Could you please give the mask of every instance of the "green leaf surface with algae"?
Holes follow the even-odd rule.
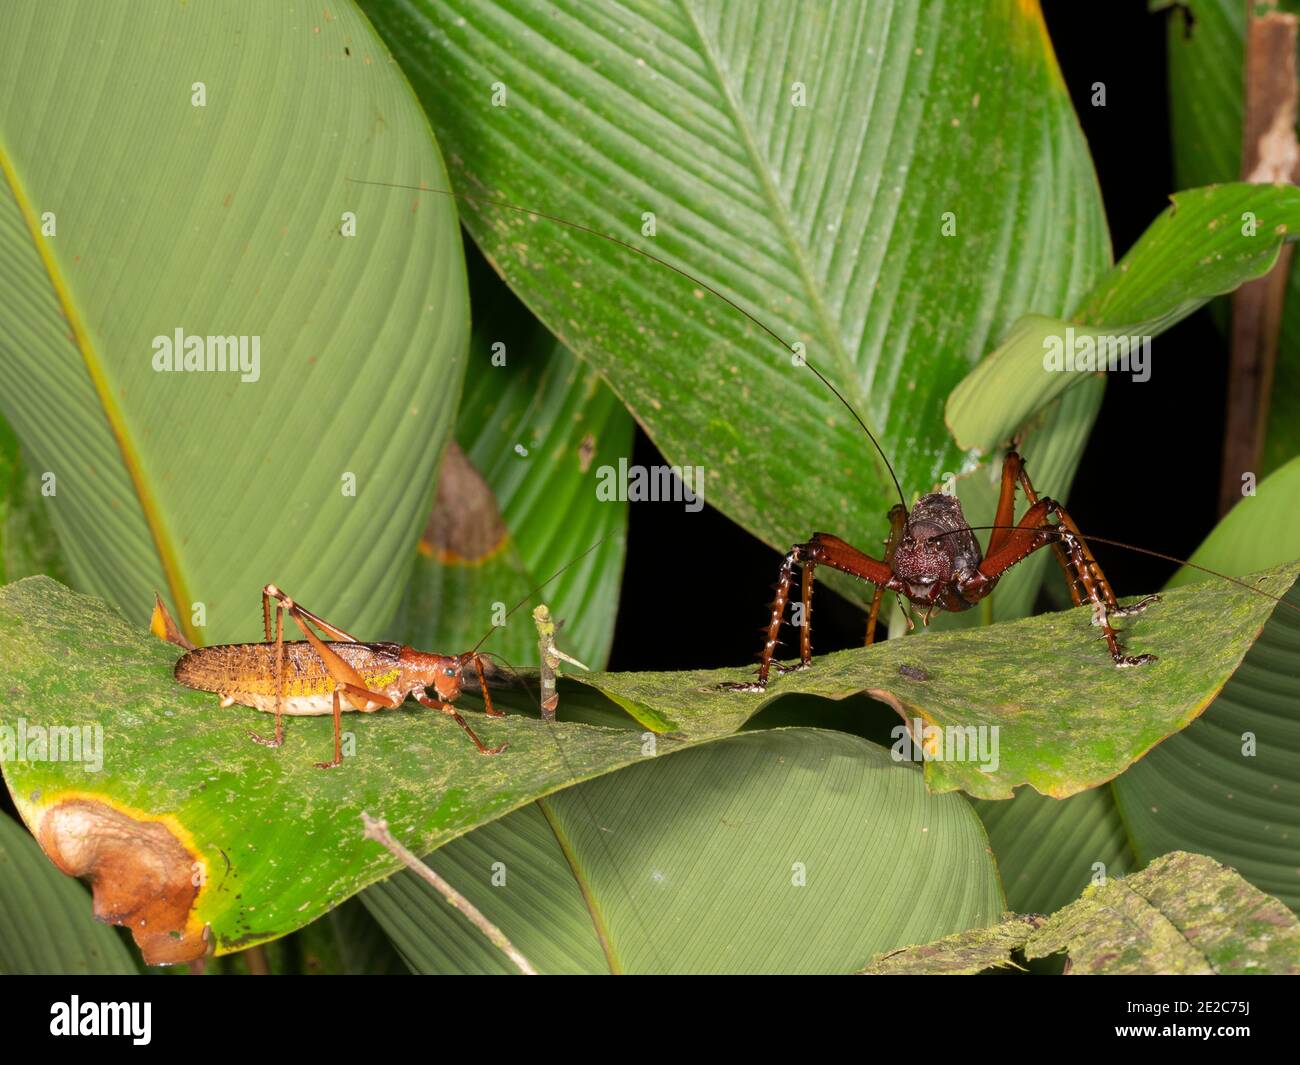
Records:
[[[907,721],[942,727],[945,759],[926,760],[926,779],[934,791],[961,789],[979,798],[1010,798],[1015,787],[1027,783],[1044,794],[1062,798],[1106,782],[1199,715],[1219,691],[1258,636],[1277,603],[1236,584],[1215,582],[1192,589],[1172,591],[1142,614],[1125,620],[1122,640],[1131,651],[1155,653],[1159,660],[1137,668],[1116,669],[1084,607],[981,628],[917,636],[817,657],[812,669],[775,678],[764,694],[723,691],[718,685],[751,678],[738,670],[575,675],[572,680],[597,687],[650,729],[695,736],[702,730],[731,732],[775,697],[795,692],[840,698],[863,691],[894,706]],[[1249,586],[1276,596],[1287,592],[1300,570],[1299,560],[1247,578]]]
[[[0,746],[4,777],[22,818],[57,866],[95,881],[99,911],[131,925],[149,963],[189,961],[208,951],[234,951],[293,931],[399,867],[397,859],[362,835],[361,811],[385,817],[395,835],[420,853],[552,791],[644,758],[638,732],[565,722],[550,726],[516,713],[497,720],[469,712],[479,733],[510,748],[496,757],[480,756],[450,718],[409,701],[397,710],[344,716],[346,760],[336,771],[314,768],[331,750],[332,725],[328,717],[290,719],[283,748],[273,751],[251,742],[249,730],[265,730],[271,717],[243,707],[219,708],[216,695],[183,688],[171,676],[179,651],[125,621],[102,601],[79,595],[43,576],[0,587],[0,640],[7,650],[0,668],[0,721],[15,741]],[[664,737],[656,744],[661,755],[692,741]],[[572,703],[605,699],[580,688]]]
[[[101,909],[131,921],[150,961],[187,961],[209,949],[236,950],[294,930],[396,868],[396,860],[360,835],[360,812],[386,817],[397,836],[421,853],[553,791],[645,758],[638,733],[565,721],[551,727],[517,714],[480,724],[486,739],[511,746],[495,759],[478,756],[451,719],[414,707],[346,718],[349,756],[338,771],[322,772],[312,764],[329,750],[328,719],[292,720],[284,749],[269,752],[247,738],[265,719],[245,708],[219,709],[214,696],[179,687],[170,675],[177,651],[131,626],[102,602],[75,594],[48,578],[34,577],[0,588],[0,636],[9,652],[0,668],[0,715],[15,730],[63,728],[97,746],[100,765],[74,757],[54,761],[22,743],[0,751],[5,778],[24,820],[61,869],[98,879]],[[1047,794],[1067,795],[1107,780],[1199,713],[1240,661],[1274,604],[1233,584],[1174,591],[1127,628],[1130,642],[1162,660],[1137,670],[1115,670],[1080,609],[964,632],[907,639],[824,657],[810,671],[785,677],[764,697],[716,690],[717,681],[738,679],[738,672],[579,675],[564,682],[562,705],[591,703],[598,688],[654,732],[659,755],[736,731],[760,706],[788,690],[837,697],[864,690],[925,721],[959,729],[994,725],[965,761],[926,761],[929,788],[995,797],[1026,781]],[[1300,567],[1295,562],[1250,580],[1277,594],[1289,587]]]
[[[1066,952],[1072,974],[1300,974],[1300,922],[1280,901],[1257,890],[1233,870],[1203,855],[1175,851],[1158,859],[1141,872],[1086,888],[1081,898],[1051,916],[1013,916],[991,928],[973,929],[932,943],[883,954],[863,971],[869,974],[965,974],[1016,964],[1011,953],[1018,950],[1031,960]]]

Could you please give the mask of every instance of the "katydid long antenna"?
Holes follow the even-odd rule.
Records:
[[[521,214],[538,217],[611,242],[666,268],[701,288],[746,318],[794,356],[798,365],[804,365],[820,380],[849,412],[868,438],[884,463],[903,506],[907,509],[907,502],[891,463],[882,446],[855,408],[827,377],[803,354],[743,306],[710,284],[669,261],[626,240],[603,232],[593,227],[538,210],[518,205],[501,199],[421,186],[351,178],[346,178],[351,183],[422,192],[432,192],[473,203],[484,204]]]
[[[521,599],[504,615],[503,622],[525,605],[545,587],[583,559],[607,542],[615,534],[609,534],[594,543],[580,554],[572,559],[542,582]],[[476,654],[482,645],[500,626],[494,625],[474,647],[469,654]]]

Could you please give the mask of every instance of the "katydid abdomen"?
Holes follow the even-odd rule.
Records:
[[[273,713],[276,709],[276,645],[272,643],[244,643],[197,648],[180,657],[174,669],[175,679],[188,687],[220,694],[224,705],[238,704]],[[281,713],[290,716],[315,716],[333,713],[333,694],[338,685],[314,647],[306,641],[287,641],[283,643],[284,665],[284,696]],[[406,677],[400,663],[401,644],[332,642],[329,647],[364,678],[369,689],[402,701],[419,682]],[[341,708],[346,712],[357,708],[345,700]]]

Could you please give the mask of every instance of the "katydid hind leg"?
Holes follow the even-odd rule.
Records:
[[[336,683],[368,692],[368,685],[361,675],[323,640],[312,628],[313,624],[319,625],[323,631],[336,635],[346,642],[358,642],[343,631],[305,610],[273,585],[267,585],[263,594],[273,596],[294,621],[313,648]]]
[[[1021,470],[1022,483],[1028,495],[1035,495],[1033,503],[1017,525],[1001,539],[998,549],[983,560],[979,568],[980,578],[993,580],[1035,551],[1049,545],[1065,560],[1064,567],[1073,597],[1078,602],[1092,604],[1094,624],[1101,626],[1113,662],[1118,667],[1131,667],[1155,661],[1157,657],[1150,654],[1126,655],[1118,641],[1118,633],[1110,624],[1110,618],[1138,612],[1159,599],[1149,596],[1133,608],[1120,608],[1109,583],[1072,518],[1058,502],[1048,497],[1037,497]]]
[[[812,602],[816,563],[809,560],[803,564],[801,572],[801,597],[802,615],[800,619],[800,659],[798,665],[787,667],[775,662],[775,667],[780,675],[796,672],[809,668],[812,660],[811,639],[811,626]]]
[[[363,677],[324,642],[311,628],[313,624],[338,639],[347,642],[357,642],[351,635],[301,607],[272,583],[263,588],[264,627],[269,641],[270,633],[270,604],[273,599],[276,603],[275,646],[276,722],[274,738],[268,739],[250,732],[254,741],[276,749],[283,744],[283,716],[286,676],[283,630],[285,612],[295,621],[319,657],[336,686],[333,692],[335,758],[331,763],[317,763],[320,768],[333,768],[341,764],[341,693],[346,696],[350,704],[362,711],[373,709],[372,704],[393,708],[400,702],[384,693],[370,690]]]

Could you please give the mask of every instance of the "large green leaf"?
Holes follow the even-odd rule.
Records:
[[[1003,902],[985,837],[968,804],[957,796],[933,796],[912,767],[895,764],[881,747],[842,733],[807,729],[780,729],[737,736],[668,758],[654,760],[554,795],[453,842],[429,857],[430,863],[478,906],[542,972],[848,972],[878,951],[928,938],[928,929],[980,927],[995,919]],[[418,970],[435,972],[505,972],[510,966],[435,892],[411,873],[402,873],[366,892],[364,899]]]
[[[604,664],[612,640],[625,547],[628,503],[601,499],[596,490],[600,471],[631,453],[632,420],[608,387],[542,327],[486,268],[473,279],[474,304],[480,310],[470,349],[470,366],[455,433],[460,452],[448,451],[434,509],[396,629],[409,644],[458,651],[475,645],[512,606],[604,537],[606,541],[536,593],[565,624],[562,646],[594,669]],[[520,608],[483,647],[517,664],[537,665],[537,635],[528,609]]]
[[[688,271],[759,317],[837,383],[879,435],[909,495],[969,467],[942,424],[942,401],[968,369],[1028,309],[1059,313],[1074,306],[1107,262],[1109,250],[1092,167],[1036,6],[1020,3],[901,5],[768,3],[760,20],[738,7],[691,0],[637,0],[593,6],[574,0],[363,0],[365,8],[414,84],[447,152],[455,188],[463,193],[499,197],[617,235]],[[706,470],[706,499],[766,541],[781,548],[821,527],[861,538],[881,529],[895,490],[870,445],[831,393],[786,350],[700,286],[607,241],[489,204],[471,201],[463,209],[468,227],[495,266],[554,333],[603,374],[670,461]],[[428,175],[369,166],[366,179],[436,185]],[[655,215],[655,236],[647,236],[645,214]]]
[[[876,974],[967,974],[1013,964],[1012,951],[1021,951],[1029,960],[1066,952],[1073,974],[1300,974],[1300,922],[1276,900],[1258,891],[1233,871],[1202,855],[1181,852],[1165,856],[1140,873],[1087,888],[1082,897],[1048,918],[1011,917],[996,927],[977,929],[875,959],[865,972]]]
[[[1240,175],[1243,98],[1243,65],[1246,6],[1233,0],[1151,0],[1151,10],[1172,9],[1167,17],[1170,126],[1172,136],[1175,179],[1178,187],[1191,187],[1236,180]]]
[[[1200,720],[1159,748],[1115,782],[1115,791],[1136,851],[1144,861],[1174,848],[1208,853],[1238,869],[1251,882],[1300,910],[1300,716],[1300,613],[1279,608],[1224,690]],[[1300,457],[1261,482],[1255,496],[1241,499],[1192,557],[1192,562],[1231,574],[1240,574],[1300,552]],[[1170,583],[1194,594],[1212,595],[1219,582],[1186,568]],[[1287,601],[1300,608],[1300,594],[1293,590]]]
[[[161,12],[147,5],[17,0],[0,11],[0,273],[4,279],[0,307],[0,405],[37,471],[56,474],[57,494],[46,500],[75,584],[104,596],[142,623],[157,589],[168,595],[189,635],[215,642],[258,632],[257,591],[272,579],[311,606],[328,605],[340,623],[376,629],[392,616],[406,575],[459,389],[468,329],[463,259],[453,203],[435,199],[395,212],[391,196],[344,180],[363,171],[417,172],[445,181],[439,154],[416,99],[365,19],[348,1],[317,13],[252,2],[178,5]],[[172,338],[178,328],[191,337],[248,337],[249,373],[154,371],[155,338]],[[257,379],[252,381],[251,338],[259,338]],[[345,211],[356,215],[356,236],[344,236]],[[195,625],[193,603],[206,607],[206,629]]]
[[[423,859],[494,922],[541,973],[553,974],[609,971],[600,939],[603,930],[584,900],[580,888],[543,809],[549,809],[550,799],[542,799],[448,843]],[[359,897],[415,971],[425,973],[508,973],[515,967],[419,876],[404,871],[368,888]]]
[[[0,974],[52,974],[95,973],[134,974],[137,970],[128,952],[112,929],[95,921],[90,912],[90,897],[84,889],[55,869],[28,833],[7,816],[0,815]]]
[[[838,698],[864,691],[896,708],[920,743],[939,743],[945,757],[926,760],[926,781],[936,792],[960,788],[979,798],[1011,798],[1014,788],[1026,782],[1043,794],[1063,798],[1111,779],[1171,734],[1185,727],[1206,708],[1254,642],[1276,604],[1269,598],[1225,581],[1171,592],[1143,614],[1126,620],[1123,638],[1131,650],[1154,653],[1160,660],[1133,669],[1116,669],[1084,608],[969,630],[888,641],[881,645],[820,656],[812,669],[776,678],[762,695],[723,690],[722,684],[752,677],[733,670],[574,675],[575,683],[595,686],[654,731],[732,731],[771,700],[792,692]],[[1248,578],[1251,588],[1276,596],[1289,590],[1300,570],[1298,560]]]
[[[1098,341],[1124,339],[1127,346],[1114,354],[1119,370],[1138,377],[1154,372],[1146,352],[1140,364],[1129,362],[1129,348],[1160,333],[1212,299],[1270,271],[1283,244],[1300,237],[1300,189],[1288,185],[1272,186],[1237,183],[1182,191],[1114,268],[1101,279],[1067,321],[1040,312],[1020,318],[998,348],[956,387],[947,401],[946,418],[957,442],[985,453],[1009,438],[1037,410],[1069,388],[1090,377],[1110,356],[1099,354]],[[1079,350],[1074,341],[1090,346]]]

